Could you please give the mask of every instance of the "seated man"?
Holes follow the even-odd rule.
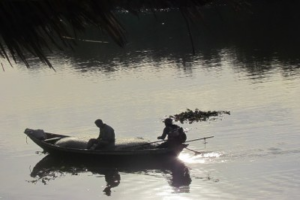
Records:
[[[87,149],[102,149],[108,147],[114,146],[115,140],[115,133],[113,128],[106,124],[100,119],[97,119],[95,122],[96,126],[99,127],[100,131],[99,137],[96,139],[90,139],[87,145]]]
[[[165,127],[163,131],[163,134],[156,139],[162,139],[164,140],[166,136],[168,136],[168,140],[157,147],[160,148],[168,148],[176,146],[185,142],[186,140],[186,135],[181,127],[177,125],[173,124],[173,120],[170,118],[164,119]]]

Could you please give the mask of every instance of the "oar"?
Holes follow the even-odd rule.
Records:
[[[186,141],[183,143],[194,142],[192,141],[204,140],[209,139],[215,137],[213,136],[208,136],[210,137],[206,137],[190,140]],[[164,140],[158,140],[160,141],[156,141],[145,144],[141,144],[143,145],[147,145],[151,144],[166,141]]]
[[[139,147],[147,145],[156,143],[166,141],[164,140],[160,140],[158,141],[150,142],[145,144],[137,145],[136,145],[131,146],[127,147],[122,148],[125,149],[135,147]],[[209,139],[214,137],[215,136],[210,136],[211,137],[196,138],[198,139],[189,140],[184,143],[186,143],[200,140],[204,140]]]
[[[213,136],[208,136],[210,137],[205,137],[191,140],[185,141],[185,143],[196,141],[200,140],[204,140],[209,139],[215,137]]]
[[[188,148],[186,147],[184,148],[195,153],[195,155],[202,154],[204,153],[202,152],[196,151]]]
[[[210,137],[206,137],[190,140],[186,141],[185,143],[196,141],[202,140],[206,141],[206,139],[209,139],[215,137],[213,136],[208,136]],[[202,152],[200,152],[190,149],[186,147],[184,148],[195,153],[195,155],[202,154],[204,153]]]

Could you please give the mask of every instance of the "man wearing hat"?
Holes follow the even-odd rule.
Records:
[[[167,141],[158,146],[160,148],[166,148],[173,147],[177,145],[181,144],[186,141],[186,135],[181,127],[175,124],[173,124],[173,120],[171,118],[167,118],[164,120],[165,126],[165,127],[161,136],[160,136],[156,139],[160,139],[164,140],[168,135],[168,137]]]

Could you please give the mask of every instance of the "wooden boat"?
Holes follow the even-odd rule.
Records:
[[[87,158],[85,157],[94,158],[98,157],[111,159],[114,158],[122,158],[126,159],[130,158],[139,159],[146,159],[153,158],[157,159],[160,158],[173,157],[177,157],[184,148],[188,146],[188,144],[182,144],[177,146],[173,148],[157,148],[157,146],[150,143],[139,145],[128,146],[123,148],[119,148],[117,143],[114,148],[99,150],[92,150],[84,148],[74,148],[58,146],[57,143],[61,139],[70,137],[71,136],[64,135],[45,132],[41,130],[26,129],[24,132],[30,139],[44,150],[44,153],[48,153],[52,155],[60,156],[75,157],[75,158],[82,157]]]

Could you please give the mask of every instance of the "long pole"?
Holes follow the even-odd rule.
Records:
[[[183,143],[194,142],[192,141],[204,140],[209,139],[215,137],[213,136],[208,136],[210,137],[205,137],[191,140],[186,141]],[[159,140],[161,141],[156,141],[145,144],[145,145],[159,142],[163,142],[165,140]]]
[[[156,141],[144,144],[139,145],[135,145],[127,147],[122,148],[124,149],[130,148],[134,147],[143,146],[155,143],[162,142],[165,140],[158,140],[160,141]],[[211,137],[206,137],[190,140],[189,140],[183,143],[186,143],[200,140],[204,140],[209,139],[215,137],[213,136],[209,136]]]
[[[204,140],[206,143],[206,139],[209,139],[215,137],[213,136],[208,136],[210,137],[205,137],[191,140],[184,142],[186,143],[200,140]],[[190,149],[186,147],[184,148],[195,153],[195,155],[202,154],[204,153],[202,152],[201,152]]]
[[[215,137],[213,136],[208,136],[210,137],[205,137],[191,140],[186,141],[185,143],[196,141],[200,140],[204,140],[209,139]]]
[[[164,142],[164,140],[158,140],[160,141],[156,141],[143,144],[133,145],[134,146],[129,146],[122,148],[125,149],[134,147],[145,146],[151,144],[160,142]]]

